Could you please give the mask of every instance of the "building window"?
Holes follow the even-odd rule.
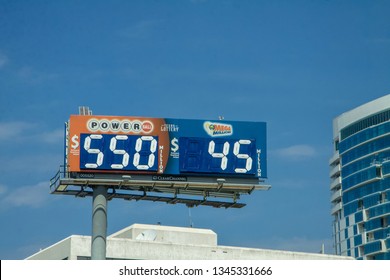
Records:
[[[387,219],[386,217],[382,217],[381,220],[381,226],[382,228],[386,228],[388,226]]]
[[[361,198],[358,202],[358,209],[356,210],[362,210],[364,206],[363,201]]]
[[[381,203],[383,203],[387,202],[387,192],[383,192],[382,194],[381,192]]]
[[[334,145],[335,151],[339,151],[339,140],[336,140],[334,143]]]
[[[382,178],[382,166],[376,166],[376,177],[378,178]]]
[[[390,110],[385,111],[366,118],[355,123],[341,130],[341,140],[342,140],[360,131],[369,127],[389,120],[390,118]]]
[[[358,233],[361,234],[364,232],[365,228],[365,227],[364,223],[359,223],[358,226]]]

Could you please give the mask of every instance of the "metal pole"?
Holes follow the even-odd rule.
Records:
[[[98,186],[93,188],[93,195],[92,228],[91,251],[91,260],[106,260],[106,246],[107,224],[107,188],[103,186]]]

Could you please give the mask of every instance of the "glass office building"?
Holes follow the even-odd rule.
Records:
[[[333,128],[334,154],[330,160],[331,194],[331,202],[332,206],[331,213],[334,218],[333,223],[333,228],[335,251],[337,255],[351,256],[357,259],[385,259],[390,260],[390,95],[385,96],[365,104],[341,115],[333,120]]]

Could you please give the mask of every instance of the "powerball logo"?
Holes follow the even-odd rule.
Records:
[[[120,120],[114,119],[110,120],[106,119],[97,119],[93,118],[88,120],[87,125],[87,129],[92,132],[97,132],[97,131],[117,133],[119,132],[126,133],[152,133],[154,126],[152,122],[148,120],[141,121],[139,120],[122,119]]]
[[[208,135],[213,136],[211,137],[224,136],[228,136],[233,134],[233,129],[232,125],[228,124],[219,123],[206,121],[205,123],[204,121],[204,128]]]

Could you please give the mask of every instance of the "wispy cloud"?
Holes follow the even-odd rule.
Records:
[[[0,199],[1,208],[22,207],[26,206],[36,208],[43,206],[49,198],[49,191],[48,182],[39,182],[38,184],[19,187],[12,189],[9,187],[1,186]]]
[[[221,70],[215,70],[211,71],[208,73],[210,78],[217,80],[228,81],[232,81],[240,83],[253,83],[257,84],[264,81],[267,77],[268,78],[265,74],[260,72],[256,70],[247,69],[245,70],[233,70],[225,69]]]
[[[64,138],[64,130],[62,129],[56,129],[56,130],[45,132],[44,132],[39,135],[39,139],[45,142],[46,143],[60,143]]]
[[[310,158],[312,158],[317,155],[317,153],[316,149],[309,145],[304,144],[301,144],[297,145],[293,145],[288,147],[277,149],[275,152],[276,155],[283,158],[291,160],[304,160]]]
[[[272,186],[276,187],[280,189],[288,189],[299,190],[311,187],[313,186],[314,182],[300,178],[299,179],[297,178],[292,179],[290,178],[279,178],[275,180],[272,180]]]
[[[36,125],[31,123],[14,121],[15,122],[0,122],[0,140],[13,140],[12,138],[16,136],[20,136],[23,131],[28,130],[34,127]]]
[[[1,69],[7,64],[9,60],[7,56],[0,51],[0,69]]]
[[[43,174],[49,172],[54,172],[63,160],[62,150],[61,149],[56,153],[50,152],[48,147],[54,145],[62,146],[64,142],[64,133],[63,129],[46,130],[41,128],[41,125],[37,123],[19,122],[0,122],[0,168],[4,176],[16,176],[27,171],[36,174]],[[14,151],[24,151],[16,157]],[[0,186],[0,196],[4,191],[4,186]]]
[[[373,38],[369,39],[369,42],[371,42],[375,44],[383,44],[387,45],[390,44],[390,37],[375,37],[377,38]]]
[[[7,172],[10,174],[20,174],[27,171],[29,172],[33,172],[36,174],[44,174],[48,172],[53,172],[57,170],[59,166],[63,161],[63,156],[60,150],[57,154],[45,153],[41,151],[35,154],[21,155],[17,157],[8,155],[0,157],[0,169],[3,172]]]
[[[37,70],[34,68],[30,66],[23,66],[17,73],[18,77],[24,81],[25,82],[35,85],[37,84],[41,84],[45,82],[57,79],[59,75],[55,73],[50,73]]]
[[[0,184],[0,196],[4,194],[6,192],[7,188],[3,185]]]
[[[0,141],[14,141],[17,139],[18,141],[25,140],[32,141],[30,140],[37,141],[42,141],[46,143],[60,143],[64,136],[64,129],[55,129],[51,131],[46,131],[39,129],[39,125],[35,123],[32,123],[20,121],[12,121],[10,122],[0,122]]]
[[[119,32],[120,36],[133,39],[136,38],[145,38],[149,36],[154,30],[163,21],[159,20],[142,20],[124,29],[123,29]]]
[[[200,3],[204,3],[208,1],[209,0],[190,0],[191,3],[195,3],[196,4]]]

